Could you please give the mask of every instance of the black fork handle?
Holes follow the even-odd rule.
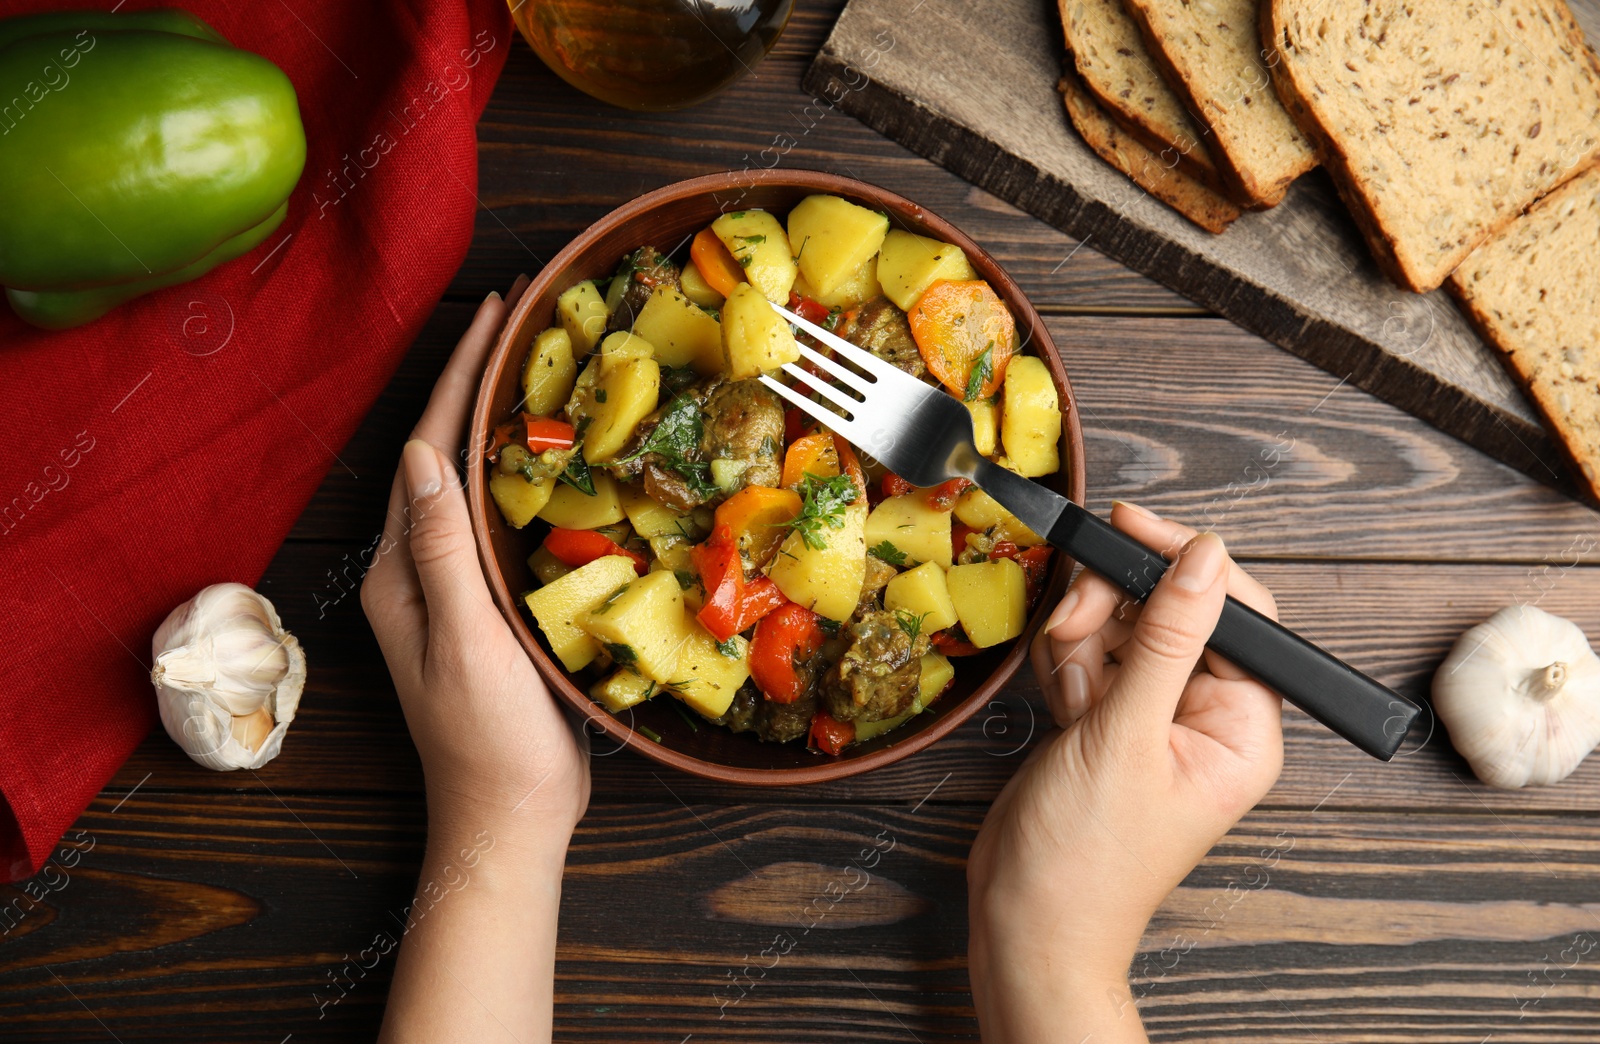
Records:
[[[1276,622],[1229,596],[1207,646],[1367,753],[1386,762],[1393,757],[1420,711],[1420,707]],[[1046,535],[1049,542],[1142,602],[1147,598],[1170,565],[1163,557],[1078,505],[1070,504]]]

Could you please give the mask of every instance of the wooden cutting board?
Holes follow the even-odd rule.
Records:
[[[851,0],[807,74],[806,89],[918,153],[1288,350],[1546,483],[1574,491],[1554,444],[1492,351],[1480,341],[1444,290],[1417,295],[1390,284],[1376,269],[1355,227],[1321,169],[1300,179],[1282,204],[1268,211],[1244,214],[1223,236],[1209,235],[1148,196],[1090,151],[1069,125],[1055,87],[1064,56],[1060,19],[1052,0]],[[1600,0],[1568,0],[1590,40],[1600,40]]]

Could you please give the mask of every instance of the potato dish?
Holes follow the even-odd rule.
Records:
[[[966,403],[981,453],[1024,477],[1056,472],[1062,421],[1056,387],[1043,360],[1020,352],[1012,313],[956,246],[891,227],[887,215],[832,195],[812,195],[782,216],[757,209],[724,214],[696,235],[679,261],[646,244],[626,256],[612,277],[582,281],[560,293],[553,325],[533,338],[522,372],[522,403],[487,446],[489,492],[507,524],[540,537],[528,563],[540,586],[521,596],[556,660],[589,683],[591,698],[616,715],[648,699],[673,698],[691,724],[703,720],[771,742],[806,741],[830,756],[893,729],[933,705],[952,683],[961,658],[1018,638],[1043,584],[1051,553],[1043,540],[965,479],[916,489],[780,400],[754,377],[799,359],[795,329],[768,306],[780,303]]]

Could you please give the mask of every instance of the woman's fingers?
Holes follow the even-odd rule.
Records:
[[[465,442],[467,422],[488,355],[510,309],[497,293],[491,293],[480,306],[470,326],[461,339],[435,385],[424,413],[412,433],[412,438],[429,442],[455,461]]]
[[[1224,599],[1229,560],[1221,538],[1208,533],[1191,540],[1161,579],[1143,609],[1123,652],[1116,685],[1108,689],[1099,706],[1113,740],[1144,741],[1159,732],[1165,736],[1178,702],[1220,614]]]
[[[402,466],[414,516],[410,532],[410,554],[425,602],[429,652],[436,648],[466,648],[478,636],[484,612],[496,615],[479,562],[464,493],[451,460],[430,443],[414,438],[403,449]]]

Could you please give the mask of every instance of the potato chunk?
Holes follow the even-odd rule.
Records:
[[[686,704],[705,717],[714,719],[726,712],[738,690],[749,676],[748,655],[749,644],[743,637],[736,635],[732,637],[734,656],[724,655],[712,635],[692,617],[685,617],[687,638],[678,662],[677,673],[670,686],[674,694]]]
[[[595,683],[590,689],[590,696],[612,713],[616,714],[643,702],[660,691],[660,686],[629,668],[624,668]]]
[[[557,298],[556,311],[561,328],[569,335],[576,356],[581,357],[590,353],[603,336],[608,317],[607,305],[591,279],[579,283],[567,289]]]
[[[623,448],[642,419],[656,408],[659,396],[660,367],[652,358],[631,358],[607,371],[603,357],[591,361],[579,379],[569,411],[575,418],[588,417],[590,421],[583,436],[583,456],[591,464],[609,461]]]
[[[712,224],[712,230],[744,270],[746,280],[773,303],[786,304],[798,271],[788,237],[783,227],[772,214],[758,209],[721,214]]]
[[[979,648],[987,648],[1020,635],[1025,625],[1027,610],[1024,571],[1012,559],[998,559],[980,563],[953,566],[946,576],[950,596],[958,618],[970,641]]]
[[[954,505],[954,517],[972,530],[991,531],[995,539],[1011,541],[1021,547],[1037,546],[1045,542],[1043,538],[1035,533],[981,489],[974,487],[965,491]]]
[[[963,252],[954,245],[894,228],[885,236],[878,259],[877,274],[886,296],[901,309],[909,312],[927,287],[937,280],[965,281],[976,280],[978,276]]]
[[[886,498],[871,512],[866,524],[865,538],[868,548],[875,548],[886,542],[905,555],[911,563],[931,562],[946,570],[952,562],[951,512],[930,507],[923,493],[913,492]]]
[[[704,308],[720,308],[725,296],[709,284],[693,262],[684,266],[680,274],[680,282],[684,295],[696,304]]]
[[[524,394],[523,411],[538,416],[552,416],[562,409],[571,395],[577,372],[570,335],[561,327],[553,327],[543,331],[534,339],[522,376]]]
[[[524,600],[555,655],[568,671],[577,671],[588,665],[600,653],[600,645],[572,622],[577,615],[599,605],[636,576],[631,560],[619,555],[608,555],[597,559],[524,596]]]
[[[786,597],[831,620],[844,622],[853,614],[859,600],[866,573],[866,551],[865,532],[867,516],[866,498],[860,497],[843,509],[842,528],[825,528],[820,531],[826,547],[814,548],[807,545],[800,532],[794,531],[787,536],[770,564],[769,575]]]
[[[684,536],[693,531],[693,527],[685,514],[674,510],[654,499],[640,485],[626,484],[617,484],[622,506],[636,534],[647,539],[665,535]]]
[[[654,359],[656,353],[653,344],[643,337],[630,332],[620,331],[611,334],[604,338],[600,345],[601,376],[605,377],[629,363],[638,360]]]
[[[679,657],[689,638],[684,607],[678,582],[673,574],[663,571],[649,573],[632,581],[601,603],[574,616],[576,626],[602,645],[620,667],[629,667],[664,686],[675,680]],[[624,559],[631,575],[633,566]]]
[[[544,507],[538,512],[538,517],[556,527],[570,529],[596,529],[623,521],[625,514],[620,501],[617,484],[607,473],[596,471],[591,475],[596,494],[591,496],[570,485],[556,481]]]
[[[1047,366],[1042,360],[1032,356],[1020,356],[1010,360],[1004,380],[1001,441],[1015,471],[1027,478],[1053,474],[1059,467],[1059,444],[1062,424],[1058,395]]]
[[[746,282],[736,288],[724,305],[721,327],[724,368],[730,378],[736,380],[758,375],[800,358],[799,349],[788,323],[770,307],[767,298]]]
[[[889,580],[884,593],[884,604],[887,609],[904,611],[922,620],[921,630],[926,633],[944,630],[958,622],[958,617],[948,589],[945,570],[933,562],[924,563]]]
[[[965,403],[972,417],[975,446],[981,456],[992,457],[996,450],[999,421],[999,410],[991,400],[981,398]]]
[[[884,295],[877,274],[877,257],[873,256],[828,293],[819,292],[805,280],[803,271],[793,287],[794,293],[817,302],[831,309],[845,309],[854,308]]]
[[[798,268],[809,286],[819,295],[832,295],[840,285],[853,276],[877,254],[889,229],[888,216],[836,196],[819,194],[807,197],[794,207],[788,215],[788,238],[798,259]],[[816,300],[827,305],[818,295]]]
[[[552,494],[555,479],[548,478],[535,482],[530,482],[520,474],[507,474],[495,468],[491,474],[489,483],[491,496],[506,522],[515,529],[523,528],[543,510]]]
[[[654,289],[635,320],[632,331],[654,346],[656,359],[663,365],[675,367],[693,366],[698,373],[708,376],[720,372],[723,364],[721,324],[684,294],[665,284]]]

